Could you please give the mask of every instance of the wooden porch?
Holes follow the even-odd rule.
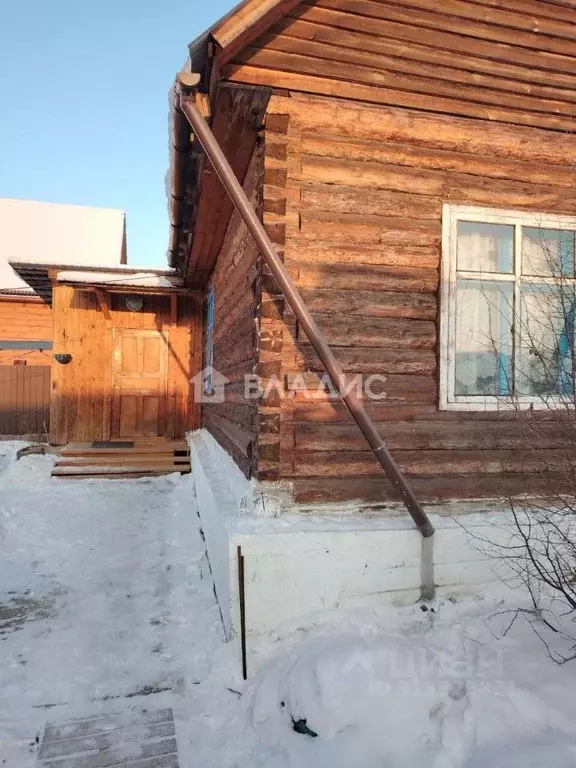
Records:
[[[129,440],[96,441],[91,443],[70,443],[62,449],[52,471],[52,476],[67,479],[116,479],[152,477],[178,472],[183,475],[191,471],[189,447],[185,441],[160,438],[134,438]]]

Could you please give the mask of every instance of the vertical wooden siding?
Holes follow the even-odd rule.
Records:
[[[576,137],[557,135],[542,130],[425,114],[332,99],[294,94],[272,97],[266,125],[264,220],[308,305],[348,374],[384,374],[388,399],[368,406],[399,462],[424,498],[490,495],[506,461],[514,477],[506,490],[527,490],[535,479],[522,449],[527,441],[522,425],[495,415],[438,412],[438,316],[442,202],[446,201],[540,212],[576,214]],[[261,404],[260,423],[274,423],[275,433],[259,437],[271,444],[267,461],[258,462],[260,478],[292,478],[299,501],[329,501],[358,498],[376,501],[390,497],[390,489],[344,407],[318,392],[312,399],[284,394],[280,401]],[[290,312],[284,309],[272,286],[263,296],[260,365],[281,361],[282,376],[320,374],[323,368]],[[558,429],[542,429],[542,447],[558,448]],[[267,343],[275,352],[264,352]]]
[[[54,353],[71,353],[72,361],[66,366],[54,362],[51,404],[51,434],[53,442],[109,440],[111,411],[112,328],[152,329],[162,331],[168,338],[168,373],[170,421],[175,435],[181,436],[187,429],[198,427],[198,412],[193,400],[189,381],[198,363],[198,337],[201,333],[200,303],[188,296],[179,297],[177,325],[171,325],[169,296],[145,295],[143,311],[127,312],[124,305],[125,295],[112,294],[111,317],[108,322],[99,306],[95,294],[68,286],[58,286],[54,288],[53,308],[55,321],[54,340]]]
[[[34,436],[40,439],[48,435],[49,426],[50,380],[50,368],[46,366],[29,365],[23,366],[0,365],[0,435],[7,436]]]
[[[257,463],[258,401],[245,398],[244,379],[256,372],[258,351],[257,342],[257,310],[260,300],[260,279],[261,267],[257,249],[238,213],[233,212],[210,284],[214,287],[215,306],[213,340],[213,365],[216,372],[228,379],[225,388],[225,402],[204,403],[202,407],[202,423],[231,455],[247,476],[252,473]],[[254,152],[243,186],[257,210],[261,211],[263,159],[261,147]]]

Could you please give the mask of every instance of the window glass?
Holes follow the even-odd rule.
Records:
[[[455,395],[509,395],[512,387],[512,343],[513,287],[512,283],[458,279],[456,298]]]
[[[540,228],[536,227],[522,227],[522,274],[527,275],[558,277],[574,277],[575,233],[572,231]]]
[[[458,221],[457,270],[495,273],[512,273],[514,269],[514,226],[474,222]]]
[[[449,247],[442,257],[441,309],[440,406],[462,410],[507,407],[534,408],[556,407],[570,399],[576,401],[575,365],[576,299],[576,226],[575,217],[444,204],[443,236]]]
[[[575,304],[575,289],[573,285],[562,286],[531,283],[521,286],[522,310],[519,325],[519,394],[535,396],[565,395],[572,394],[572,371]]]

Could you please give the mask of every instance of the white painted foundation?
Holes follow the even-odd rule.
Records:
[[[375,606],[391,602],[406,603],[418,600],[421,592],[422,538],[409,516],[397,507],[364,509],[350,505],[299,508],[291,505],[285,485],[259,484],[246,479],[234,463],[206,430],[191,435],[192,465],[205,539],[226,630],[229,636],[237,632],[239,625],[237,546],[241,547],[245,570],[246,627],[248,636],[256,636],[279,628],[283,624],[315,612]],[[460,595],[477,593],[482,585],[500,580],[498,563],[486,553],[482,538],[500,542],[511,537],[498,524],[502,517],[494,505],[460,505],[427,508],[437,529],[433,541],[434,578],[438,594]],[[450,515],[457,512],[462,524]]]

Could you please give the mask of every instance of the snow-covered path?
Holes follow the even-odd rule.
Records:
[[[549,660],[540,637],[522,612],[511,622],[521,597],[484,594],[458,601],[438,599],[426,612],[418,605],[305,616],[261,640],[259,673],[243,684],[236,643],[225,644],[190,478],[163,478],[149,481],[69,482],[49,479],[50,458],[35,456],[2,465],[1,453],[12,447],[0,444],[0,768],[33,768],[46,720],[61,725],[72,718],[122,714],[171,708],[174,713],[180,768],[539,768],[576,767],[576,661],[561,667]],[[570,653],[574,641],[551,633],[546,640]],[[159,768],[167,763],[153,760],[132,763],[130,768]],[[319,736],[294,732],[294,723],[303,723]],[[569,636],[575,638],[574,622],[567,616]],[[41,768],[63,768],[57,761]]]
[[[51,458],[34,456],[10,464],[0,476],[0,756],[15,768],[33,763],[35,737],[41,735],[46,718],[56,722],[79,716],[126,709],[135,706],[162,706],[171,698],[182,699],[208,673],[208,653],[224,639],[199,526],[191,480],[178,477],[116,482],[68,482],[49,478]]]

